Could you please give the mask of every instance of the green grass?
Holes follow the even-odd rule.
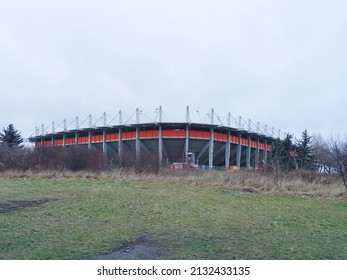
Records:
[[[169,253],[167,258],[172,259],[347,259],[347,202],[342,200],[305,198],[293,195],[244,193],[235,190],[213,187],[199,186],[187,180],[113,180],[109,178],[56,178],[46,179],[0,178],[0,204],[15,200],[30,200],[51,199],[51,201],[38,206],[0,213],[0,259],[81,259],[98,254],[110,252],[125,243],[146,236]]]

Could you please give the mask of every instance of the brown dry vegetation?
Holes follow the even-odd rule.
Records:
[[[213,187],[247,192],[260,193],[279,193],[324,198],[346,199],[347,195],[346,190],[337,176],[329,174],[324,174],[313,172],[303,173],[299,175],[295,173],[287,174],[279,188],[271,173],[267,173],[251,170],[243,170],[236,172],[185,170],[178,170],[162,169],[157,173],[140,173],[131,168],[127,169],[126,168],[109,171],[96,172],[80,171],[57,171],[51,170],[45,171],[29,170],[21,172],[17,171],[4,171],[0,173],[0,177],[7,178],[21,178],[25,179],[46,178],[80,178],[96,180],[107,179],[118,181],[137,181],[146,182],[167,181],[174,182],[201,187]]]

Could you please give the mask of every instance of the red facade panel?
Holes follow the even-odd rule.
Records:
[[[58,140],[54,140],[54,145],[57,146],[62,146],[63,144],[63,139],[56,139]]]
[[[118,133],[114,133],[110,134],[106,134],[106,141],[118,141],[119,137]]]
[[[76,143],[75,140],[76,142],[75,138],[68,138],[65,140],[65,144],[67,145],[71,145]]]
[[[237,144],[239,143],[239,137],[237,136],[231,136],[231,142]]]
[[[79,144],[83,144],[88,143],[88,136],[84,137],[78,137],[78,142]]]
[[[186,131],[182,129],[178,129],[176,130],[163,130],[162,133],[162,137],[165,138],[185,138],[186,136]]]
[[[211,135],[209,131],[202,131],[190,130],[190,138],[206,139],[210,139]]]
[[[251,140],[251,147],[256,148],[258,147],[257,142],[258,141],[255,141]]]
[[[215,132],[214,133],[214,140],[221,141],[225,141],[225,143],[228,139],[228,135],[226,134]]]
[[[103,136],[101,135],[95,135],[91,136],[91,142],[94,143],[98,143],[103,141]]]
[[[248,139],[246,138],[241,138],[241,144],[244,145],[248,146]]]
[[[150,130],[146,131],[140,131],[139,134],[139,138],[142,139],[147,139],[158,138],[159,136],[159,131],[157,130]]]
[[[132,139],[136,139],[136,132],[134,131],[132,132],[123,132],[122,135],[122,140]]]

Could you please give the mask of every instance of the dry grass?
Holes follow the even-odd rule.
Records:
[[[177,170],[163,169],[158,174],[148,173],[138,173],[131,169],[121,169],[117,170],[98,172],[79,171],[75,172],[69,171],[28,171],[24,172],[12,171],[7,171],[0,173],[0,177],[9,179],[12,178],[35,179],[40,178],[48,179],[55,178],[77,178],[99,180],[107,179],[117,181],[135,181],[150,182],[167,181],[181,183],[201,187],[213,187],[247,192],[262,193],[279,193],[324,198],[346,199],[347,192],[339,178],[331,175],[314,173],[308,173],[299,175],[295,174],[287,174],[279,188],[271,174],[265,174],[260,172],[243,170],[236,172],[206,171],[188,170]]]

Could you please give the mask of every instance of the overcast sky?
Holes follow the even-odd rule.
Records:
[[[310,134],[319,133],[327,137],[333,134],[347,135],[347,77],[347,1],[329,0],[205,0],[146,0],[50,1],[0,0],[0,130],[11,122],[27,138],[43,122],[47,127],[54,120],[57,126],[65,117],[68,123],[79,115],[81,123],[91,113],[96,119],[106,110],[109,121],[122,108],[124,122],[138,107],[144,112],[140,120],[145,121],[155,117],[155,108],[162,104],[166,121],[184,121],[186,106],[190,105],[191,121],[201,121],[212,107],[225,125],[229,111],[236,119],[240,115],[245,119],[292,133],[298,138],[305,128]]]

